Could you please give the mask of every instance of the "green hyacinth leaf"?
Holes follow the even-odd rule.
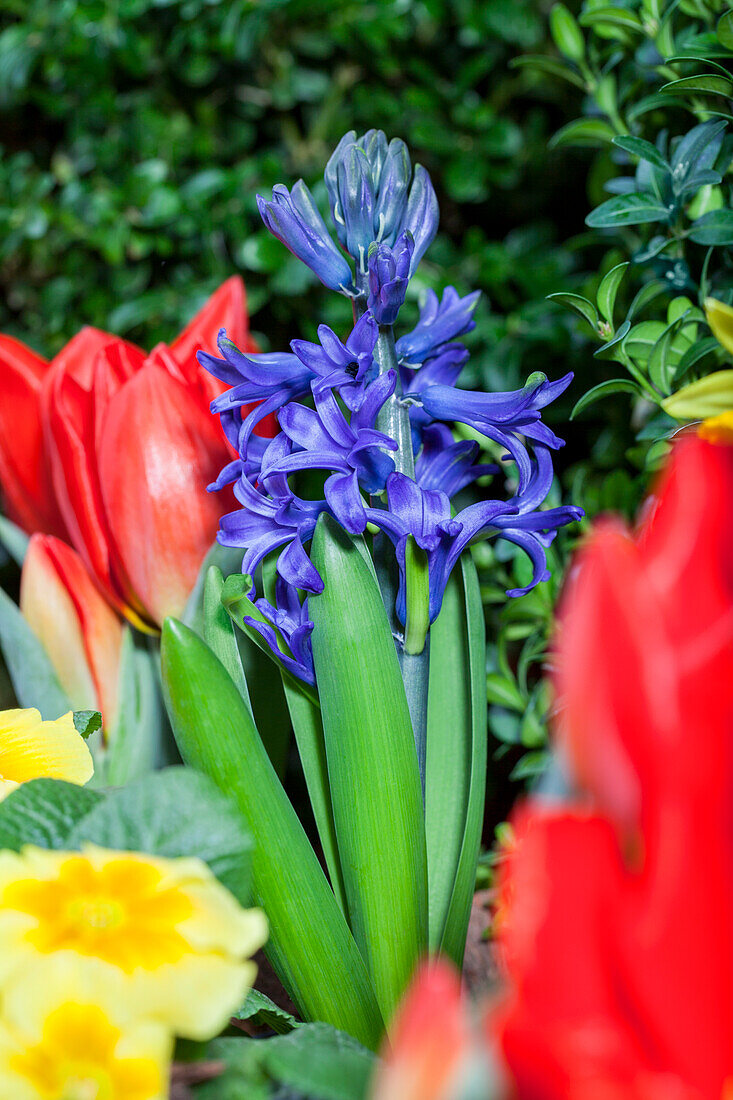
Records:
[[[382,1020],[365,965],[310,843],[276,774],[242,696],[217,657],[195,633],[176,620],[169,618],[163,626],[162,667],[164,691],[173,729],[184,761],[206,774],[237,803],[253,838],[252,879],[254,899],[266,912],[271,933],[265,951],[282,982],[306,1019],[325,1021],[345,1030],[374,1050],[382,1032]]]
[[[414,736],[394,643],[378,585],[355,543],[328,516],[321,516],[314,537],[310,556],[324,582],[324,592],[309,599],[309,613],[314,623],[313,652],[320,699],[334,817],[351,927],[368,967],[386,1020],[390,1019],[427,944],[427,884],[424,815]]]

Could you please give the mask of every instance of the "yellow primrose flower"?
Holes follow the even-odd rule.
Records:
[[[7,1100],[164,1100],[168,1095],[169,1066],[172,1053],[172,1036],[162,1023],[141,1019],[128,1009],[121,980],[100,963],[82,965],[71,957],[57,956],[13,979],[4,990],[0,1020],[0,1095]]]
[[[101,961],[108,969],[125,978],[127,1000],[138,1005],[140,1012],[164,1023],[179,1035],[203,1040],[217,1034],[242,1001],[255,976],[257,967],[246,959],[265,942],[268,926],[261,910],[244,910],[201,860],[193,858],[167,859],[138,853],[111,851],[88,845],[81,853],[53,852],[29,846],[18,853],[0,852],[0,978],[39,959],[61,953]]]
[[[41,777],[60,779],[83,786],[92,776],[94,770],[91,754],[86,743],[74,726],[72,711],[54,721],[43,721],[40,713],[36,708],[0,710],[0,800],[24,782]]]
[[[698,429],[698,436],[710,442],[720,444],[733,444],[733,409],[719,415],[706,419]]]

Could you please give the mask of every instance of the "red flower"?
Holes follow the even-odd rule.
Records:
[[[81,560],[74,550],[57,538],[38,533],[32,536],[22,570],[20,600],[21,611],[40,641],[74,710],[96,709],[102,712],[106,731],[113,727],[118,707],[119,669],[123,631],[122,623],[99,592]]]
[[[459,977],[452,965],[439,958],[424,964],[418,972],[400,1007],[390,1032],[390,1038],[374,1076],[370,1093],[371,1100],[460,1100],[464,1096],[477,1096],[476,1084],[489,1075],[488,1059],[481,1048],[478,1032],[473,1026]]]
[[[583,550],[564,599],[558,643],[558,738],[588,799],[585,808],[526,807],[516,818],[517,845],[504,873],[500,938],[512,989],[496,1027],[521,1100],[721,1100],[733,1084],[733,548],[733,450],[689,437],[679,442],[639,532],[634,536],[613,521],[600,525]]]
[[[198,364],[195,353],[201,347],[212,349],[220,326],[245,350],[257,350],[248,334],[244,285],[236,276],[223,284],[170,347],[160,344],[150,355],[121,339],[92,328],[85,328],[48,364],[13,340],[0,343],[3,441],[0,445],[0,478],[11,515],[27,530],[60,531],[77,551],[111,604],[140,629],[155,629],[167,614],[180,614],[204,556],[216,533],[223,502],[204,491],[232,455],[208,406],[221,387]],[[16,420],[22,428],[17,445],[12,428]]]

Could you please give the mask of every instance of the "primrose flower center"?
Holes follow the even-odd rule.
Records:
[[[100,930],[117,928],[124,922],[126,915],[123,906],[115,899],[96,898],[92,897],[73,900],[68,907],[66,915],[68,920],[73,924],[86,925],[93,930]]]

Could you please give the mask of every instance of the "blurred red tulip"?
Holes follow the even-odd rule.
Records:
[[[521,1100],[722,1100],[733,1088],[733,557],[733,449],[688,437],[678,443],[639,532],[634,536],[615,523],[602,524],[584,547],[564,600],[558,644],[559,739],[589,800],[585,810],[530,806],[516,817],[517,844],[503,877],[500,937],[512,991],[497,1022],[504,1051]]]
[[[370,1094],[371,1100],[455,1100],[488,1098],[491,1078],[488,1057],[470,1015],[469,1004],[463,993],[460,978],[451,964],[441,959],[435,959],[424,964],[418,972],[399,1009],[380,1063],[374,1075]]]
[[[23,615],[43,645],[61,685],[75,710],[94,709],[102,711],[105,730],[114,726],[118,703],[118,678],[123,629],[121,621],[102,596],[80,558],[73,549],[55,537],[35,534],[31,539],[22,570],[20,604]]]
[[[14,338],[0,334],[0,480],[6,512],[13,521],[27,531],[41,530],[62,535],[65,529],[54,497],[49,490],[50,471],[43,445],[39,397],[47,362]]]
[[[221,386],[197,364],[196,350],[213,348],[221,326],[244,350],[257,350],[248,333],[244,284],[235,276],[222,285],[169,348],[161,343],[149,356],[134,345],[93,328],[82,329],[48,365],[15,341],[0,345],[0,361],[16,364],[0,373],[3,415],[9,417],[8,400],[14,397],[17,378],[24,379],[20,420],[24,436],[21,456],[16,458],[8,420],[0,449],[0,478],[13,515],[28,530],[63,531],[113,606],[141,630],[154,630],[167,614],[180,614],[228,501],[206,495],[205,487],[232,456],[208,405]],[[44,516],[54,510],[61,515],[53,525]]]

